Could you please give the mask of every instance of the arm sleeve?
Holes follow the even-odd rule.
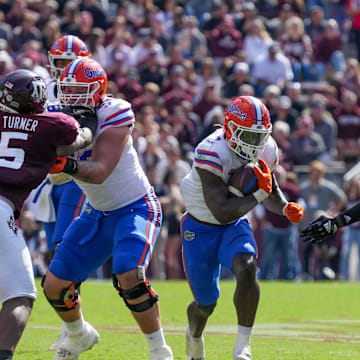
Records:
[[[360,201],[359,203],[349,209],[344,211],[338,215],[336,216],[336,220],[339,226],[341,227],[349,225],[360,220]]]

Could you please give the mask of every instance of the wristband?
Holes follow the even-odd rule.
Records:
[[[286,215],[286,207],[288,206],[289,202],[288,202],[283,206],[282,213],[285,217]]]
[[[262,189],[259,189],[252,194],[255,198],[258,203],[260,203],[266,199],[269,195],[266,191]]]

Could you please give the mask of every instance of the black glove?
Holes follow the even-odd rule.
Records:
[[[331,218],[324,216],[322,216],[317,219],[309,224],[304,230],[302,230],[300,235],[304,243],[305,242],[318,243],[328,238],[332,235],[335,234],[338,229],[338,226],[336,222],[335,218]]]
[[[51,174],[57,174],[63,172],[71,175],[76,174],[78,170],[78,166],[77,161],[68,157],[58,156],[55,163],[52,168],[49,172]]]
[[[94,136],[96,132],[97,128],[97,118],[95,110],[93,108],[83,105],[68,105],[62,108],[61,107],[61,112],[73,117],[78,121],[81,127],[85,127],[89,128],[93,135]]]

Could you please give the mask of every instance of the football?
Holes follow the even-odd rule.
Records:
[[[254,193],[258,188],[258,184],[256,175],[254,171],[254,163],[247,163],[234,171],[230,177],[228,183],[228,189],[232,196],[242,197]],[[255,164],[262,169],[262,166],[258,163]]]

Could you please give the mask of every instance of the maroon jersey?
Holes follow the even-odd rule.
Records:
[[[63,113],[48,113],[35,115],[31,114],[16,114],[0,111],[0,195],[8,199],[15,205],[17,215],[32,189],[36,188],[43,180],[51,169],[55,162],[57,156],[56,149],[58,145],[70,145],[75,141],[79,125],[75,119]]]

